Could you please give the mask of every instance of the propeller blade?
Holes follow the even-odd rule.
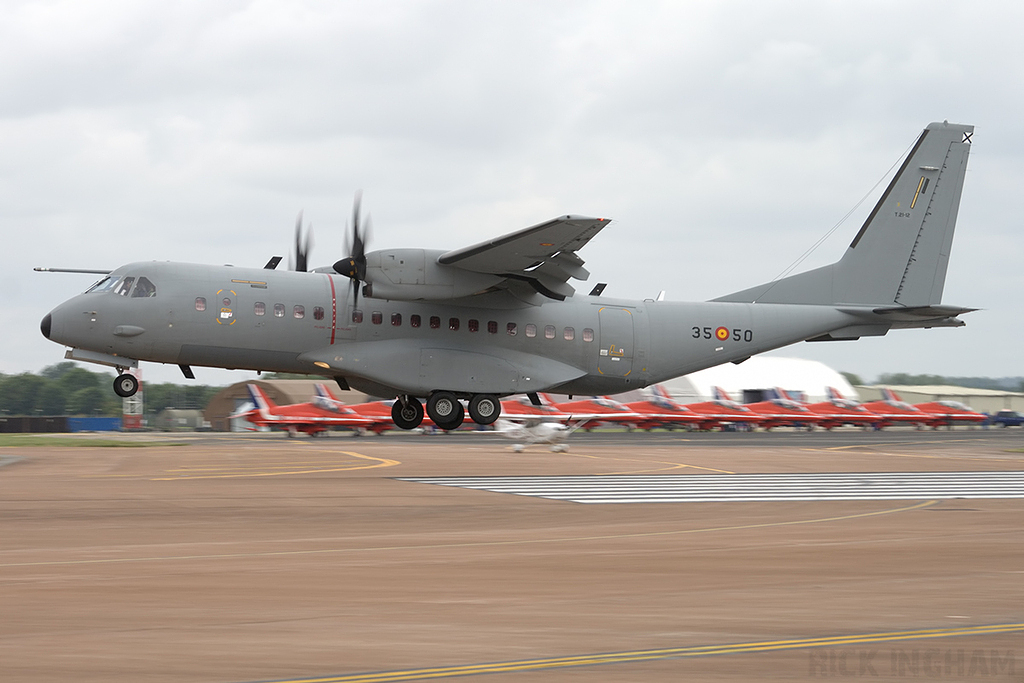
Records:
[[[295,250],[294,248],[295,257],[294,270],[304,273],[307,269],[307,263],[309,240],[307,235],[306,246],[303,245],[302,234],[302,223],[303,213],[300,209],[296,220],[295,231]]]
[[[354,200],[352,221],[347,230],[346,244],[349,256],[338,261],[333,266],[335,272],[353,279],[355,288],[355,301],[358,297],[358,284],[366,278],[366,252],[371,224],[368,216],[364,223],[361,210],[361,191],[357,191]]]

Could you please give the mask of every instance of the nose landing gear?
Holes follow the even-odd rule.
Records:
[[[408,430],[416,428],[421,424],[424,414],[423,406],[417,398],[409,396],[400,396],[392,406],[392,419],[397,427]]]
[[[132,375],[125,373],[116,377],[113,384],[114,391],[119,396],[125,398],[133,396],[137,393],[139,386],[138,380]]]

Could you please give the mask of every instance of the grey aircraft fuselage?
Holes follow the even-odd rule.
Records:
[[[194,366],[321,374],[373,395],[401,398],[393,413],[409,429],[423,417],[417,397],[429,397],[427,411],[437,424],[456,425],[462,418],[458,399],[468,399],[472,419],[488,425],[501,411],[496,397],[520,393],[616,394],[804,340],[825,341],[884,335],[891,329],[964,325],[957,316],[973,309],[940,304],[973,134],[973,126],[945,122],[928,124],[840,261],[703,302],[629,301],[577,294],[567,281],[590,276],[576,252],[608,225],[607,219],[564,216],[456,251],[397,249],[365,253],[358,232],[353,256],[314,272],[276,271],[277,258],[262,269],[158,262],[134,263],[116,269],[89,291],[64,302],[42,320],[43,335],[71,347],[66,357],[128,369],[140,360],[179,364],[187,377]],[[134,378],[124,373],[115,382],[115,391],[127,397],[138,388]],[[365,292],[358,305],[353,293]]]
[[[161,262],[127,264],[111,272],[110,279],[145,278],[156,288],[147,296],[122,295],[108,288],[74,297],[50,313],[49,339],[113,357],[173,364],[341,376],[353,387],[372,389],[375,395],[407,394],[424,398],[436,390],[504,395],[542,391],[571,394],[611,394],[634,389],[728,361],[734,361],[857,323],[858,315],[831,307],[704,302],[696,303],[621,300],[595,296],[575,296],[559,302],[535,294],[529,303],[503,292],[444,302],[394,301],[366,298],[360,299],[361,322],[354,322],[348,278],[328,274]]]

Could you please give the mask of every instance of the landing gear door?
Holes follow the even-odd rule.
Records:
[[[599,350],[598,371],[602,376],[623,377],[629,376],[633,368],[634,346],[634,328],[633,311],[627,308],[606,306],[599,309]]]

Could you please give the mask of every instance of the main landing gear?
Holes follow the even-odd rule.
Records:
[[[425,412],[439,429],[450,430],[458,428],[464,421],[466,412],[456,393],[445,391],[434,391],[428,399]],[[392,407],[392,417],[395,425],[403,429],[413,429],[420,425],[424,416],[424,407],[417,398],[410,396],[400,396]],[[482,425],[492,424],[500,415],[501,405],[498,397],[490,394],[476,394],[469,397],[469,417],[476,423]]]

